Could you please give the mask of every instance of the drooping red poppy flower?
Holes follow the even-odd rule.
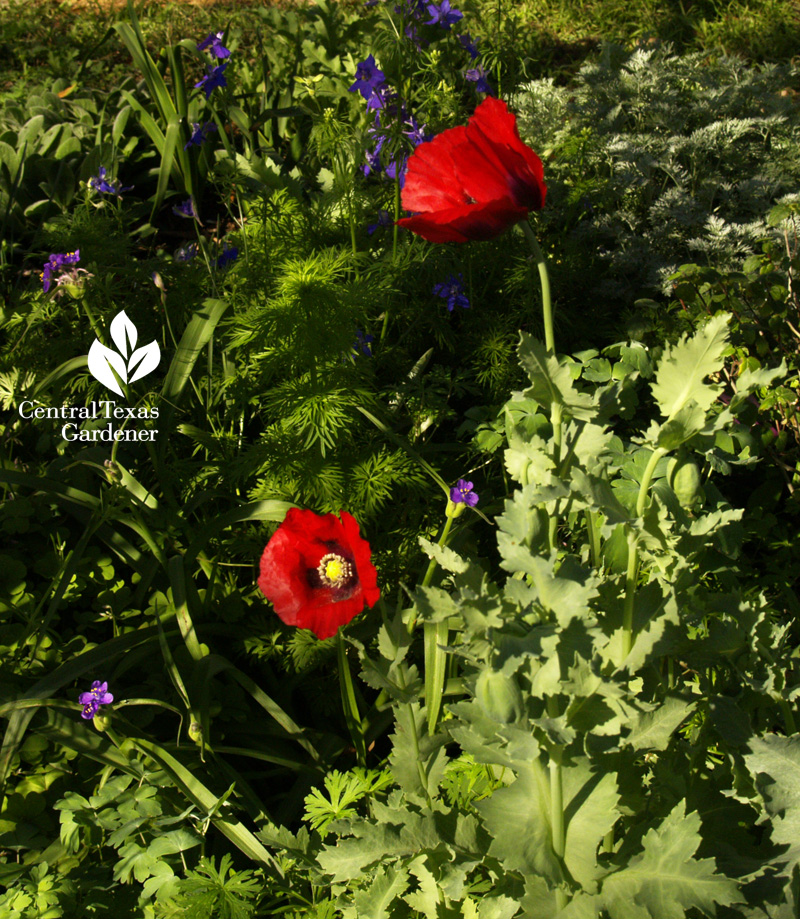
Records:
[[[530,210],[538,210],[544,206],[546,189],[543,179],[543,165],[536,153],[521,141],[516,124],[516,117],[500,99],[487,98],[478,106],[467,125],[446,130],[429,142],[420,144],[409,159],[401,201],[404,208],[415,213],[398,221],[399,225],[435,243],[491,239],[525,218]]]
[[[358,522],[348,513],[317,515],[314,511],[291,508],[264,550],[260,564],[259,588],[272,603],[277,614],[285,624],[309,629],[320,639],[326,639],[335,634],[339,627],[349,622],[367,606],[372,607],[380,597],[377,581],[377,572],[370,559],[370,545],[360,536]]]

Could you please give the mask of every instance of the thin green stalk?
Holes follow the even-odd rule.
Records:
[[[393,266],[396,262],[397,256],[398,236],[399,228],[396,222],[400,219],[401,201],[401,193],[398,174],[395,179],[394,210],[393,243],[392,241],[392,260]],[[384,341],[388,327],[389,313],[388,306],[384,311],[384,320],[380,338],[380,345]]]
[[[437,545],[442,546],[446,545],[449,534],[452,524],[454,518],[447,516],[445,524],[439,539]],[[429,586],[437,565],[436,559],[431,559],[420,586]],[[408,632],[411,633],[413,631],[416,621],[415,617],[412,615],[408,625]]]
[[[549,356],[556,357],[554,335],[552,300],[548,273],[545,256],[528,221],[522,221],[522,227],[531,249],[538,268],[541,284],[543,321],[546,349]],[[562,407],[560,403],[554,401],[551,407],[551,421],[553,429],[554,457],[555,467],[559,466],[562,442]],[[558,516],[555,512],[549,519],[548,528],[548,539],[550,552],[555,548],[558,523]]]
[[[591,557],[594,568],[599,570],[601,566],[601,555],[600,536],[593,512],[589,507],[585,512],[586,525]]]
[[[633,643],[633,623],[635,602],[636,584],[638,573],[638,539],[635,531],[629,527],[627,535],[628,549],[628,561],[626,573],[626,582],[623,619],[622,654],[623,659],[629,654]],[[636,511],[638,517],[642,517],[644,513],[649,489],[655,469],[659,461],[668,451],[658,447],[652,454],[644,472],[638,495]]]
[[[359,712],[349,664],[347,660],[343,635],[341,629],[337,632],[337,641],[340,687],[345,718],[356,752],[359,765],[366,766],[366,751],[363,728]]]
[[[545,256],[541,249],[529,221],[522,221],[522,227],[537,263],[542,291],[542,302],[545,343],[548,354],[555,356],[552,302],[549,280]]]
[[[551,827],[552,847],[557,858],[562,862],[565,854],[565,832],[563,802],[562,772],[560,763],[552,757],[549,763],[550,779]],[[559,887],[556,891],[557,910],[563,910],[567,905],[567,893]]]

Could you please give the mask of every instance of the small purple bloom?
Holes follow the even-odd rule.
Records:
[[[189,262],[198,254],[199,248],[197,242],[193,242],[178,248],[174,254],[175,261],[184,262]]]
[[[228,65],[228,62],[214,67],[209,65],[207,75],[194,85],[194,87],[203,89],[208,100],[214,89],[228,86],[224,73]]]
[[[194,206],[193,200],[191,197],[178,205],[173,206],[172,211],[176,216],[191,219],[199,219]]]
[[[447,282],[442,282],[434,286],[433,290],[433,294],[447,300],[448,310],[452,312],[455,306],[459,306],[463,308],[470,308],[470,304],[468,299],[463,290],[463,274],[459,274],[457,278],[451,273]]]
[[[381,209],[378,216],[376,223],[368,225],[367,230],[368,234],[371,235],[378,229],[391,227],[393,224],[393,220],[388,210]]]
[[[123,191],[131,190],[133,186],[122,187],[118,178],[110,181],[107,178],[107,172],[104,166],[99,167],[98,175],[89,179],[88,183],[89,187],[102,193],[108,193],[113,194],[119,197]]]
[[[215,123],[211,122],[207,122],[201,125],[198,123],[192,123],[192,133],[190,139],[183,149],[186,150],[192,145],[201,146],[203,142],[207,139],[210,133],[217,131],[217,127]]]
[[[476,45],[468,31],[459,35],[458,40],[464,48],[469,54],[471,59],[474,60],[478,57],[478,53]]]
[[[349,92],[358,91],[368,103],[372,96],[385,86],[385,75],[377,66],[373,55],[371,53],[367,59],[357,65],[356,74],[356,78],[349,88]]]
[[[442,0],[441,4],[437,7],[435,3],[426,3],[426,9],[431,18],[424,23],[428,25],[438,25],[445,30],[449,30],[451,25],[463,18],[463,13],[456,9],[451,9],[450,0]]]
[[[47,293],[50,289],[53,272],[60,271],[63,267],[76,265],[80,259],[80,249],[73,252],[64,254],[51,254],[47,262],[44,264],[42,273],[43,287],[44,292]]]
[[[229,248],[227,244],[225,244],[224,248],[217,260],[216,265],[217,268],[223,268],[238,258],[239,253],[238,248],[234,247]]]
[[[420,126],[414,116],[410,115],[405,121],[403,126],[409,128],[402,133],[409,138],[415,147],[422,143],[427,142],[433,139],[434,134],[425,133],[424,126]]]
[[[352,346],[352,352],[357,355],[360,352],[368,356],[372,356],[370,345],[375,339],[372,335],[363,332],[359,329],[356,329],[356,340]]]
[[[479,64],[477,67],[465,72],[465,77],[468,81],[476,83],[475,87],[477,92],[494,96],[493,89],[486,78],[486,75],[482,67]]]
[[[81,693],[78,700],[80,704],[84,706],[81,717],[87,720],[92,720],[101,705],[110,704],[114,699],[113,695],[107,691],[108,686],[107,682],[93,681],[90,692],[85,692]]]
[[[470,507],[475,507],[479,500],[479,496],[473,490],[473,482],[460,479],[455,487],[451,488],[450,493],[450,500],[455,504],[463,503]]]
[[[209,49],[214,56],[219,59],[227,59],[230,55],[230,51],[222,45],[224,32],[219,32],[214,35],[210,35],[197,45],[197,50],[202,51]]]

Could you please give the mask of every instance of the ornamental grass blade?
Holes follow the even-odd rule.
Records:
[[[220,807],[220,798],[195,778],[191,771],[162,747],[142,738],[131,739],[131,743],[160,766],[170,777],[174,785],[191,801],[205,812],[218,830],[230,840],[249,859],[270,868],[283,878],[283,871],[272,855],[267,851],[250,830],[238,821],[229,819],[219,814],[216,809]]]
[[[168,405],[164,416],[169,418],[173,410],[172,406],[179,400],[188,381],[198,357],[211,338],[217,325],[229,306],[228,301],[216,299],[206,299],[193,316],[182,335],[176,352],[170,364],[162,389],[162,394]]]
[[[284,519],[289,509],[298,506],[288,502],[274,500],[266,500],[250,503],[227,512],[209,521],[202,527],[189,545],[183,557],[185,569],[191,570],[194,560],[206,544],[220,532],[240,523],[255,520],[264,520],[280,522]]]
[[[164,145],[161,154],[161,162],[159,170],[156,191],[154,196],[152,210],[150,216],[150,223],[154,221],[155,216],[162,204],[168,187],[171,175],[175,172],[179,189],[185,189],[191,194],[185,181],[181,181],[180,170],[176,155],[179,148],[180,134],[180,124],[176,117],[169,122],[164,138]]]
[[[337,635],[338,664],[341,696],[344,715],[355,749],[359,766],[366,766],[366,748],[363,728],[354,689],[350,667],[346,654],[346,650],[343,635],[340,628]]]

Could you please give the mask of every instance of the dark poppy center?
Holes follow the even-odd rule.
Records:
[[[307,568],[307,579],[312,588],[327,588],[333,592],[335,599],[343,599],[350,596],[357,583],[357,573],[353,559],[346,555],[336,545],[329,545],[329,550],[320,560],[316,568]]]

